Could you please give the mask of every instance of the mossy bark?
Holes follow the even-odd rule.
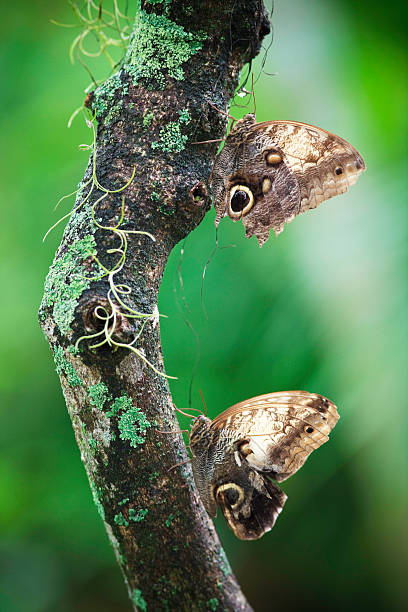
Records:
[[[188,458],[181,435],[161,435],[160,430],[178,430],[167,382],[132,351],[125,348],[114,350],[106,344],[98,349],[89,349],[90,340],[74,346],[79,337],[100,331],[100,322],[94,313],[98,306],[109,310],[107,277],[97,279],[100,268],[94,256],[109,270],[114,266],[119,239],[112,231],[100,229],[92,218],[91,207],[103,193],[95,186],[88,200],[71,217],[47,280],[39,319],[52,348],[71,419],[98,511],[103,519],[136,610],[246,610],[250,609],[231,571],[213,527],[201,503],[188,464],[169,471],[172,466]],[[144,2],[139,10],[127,57],[121,69],[86,100],[98,120],[96,147],[77,198],[77,206],[89,191],[94,161],[97,179],[111,193],[95,207],[95,217],[102,226],[114,226],[118,221],[124,197],[124,219],[120,229],[149,231],[157,241],[142,235],[128,234],[129,246],[118,284],[126,284],[131,290],[122,300],[138,312],[156,313],[158,290],[165,265],[172,248],[201,222],[210,205],[209,175],[217,148],[216,144],[194,145],[188,143],[223,137],[227,119],[210,105],[226,110],[238,81],[241,67],[255,56],[270,26],[261,0]],[[149,318],[135,347],[158,369],[163,371],[158,318]],[[142,319],[119,316],[112,336],[120,343],[128,343],[141,329]],[[113,193],[127,182],[134,169],[134,179],[124,191]]]

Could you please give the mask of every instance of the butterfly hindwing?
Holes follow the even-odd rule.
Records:
[[[220,186],[219,199],[220,204],[217,209],[216,224],[227,213],[235,220],[241,218],[246,230],[246,234],[249,239],[254,233],[262,244],[268,239],[271,227],[277,235],[282,231],[285,223],[299,213],[301,202],[299,186],[296,179],[288,165],[284,163],[269,165],[265,162],[265,156],[256,138],[246,140],[240,147],[238,159],[234,150],[235,160],[239,161]],[[244,186],[249,189],[254,199],[254,203],[250,211],[246,214],[240,214],[240,203],[234,208],[236,197],[230,198],[231,191],[238,186]],[[231,148],[235,145],[226,144],[223,151],[223,158],[229,157]]]
[[[215,498],[223,513],[229,525],[237,537],[244,540],[250,540],[257,539],[272,528],[287,498],[286,494],[275,484],[265,476],[244,466],[229,482],[222,483],[215,487],[214,492]]]

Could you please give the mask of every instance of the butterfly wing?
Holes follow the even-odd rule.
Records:
[[[190,445],[193,455],[192,463],[195,481],[206,509],[211,516],[215,516],[219,504],[230,527],[239,539],[256,539],[272,528],[286,500],[286,496],[271,479],[281,481],[289,477],[301,467],[311,452],[328,440],[328,436],[339,417],[335,405],[323,396],[302,391],[288,391],[257,396],[230,407],[212,421],[203,415],[196,418],[190,437]]]
[[[243,120],[239,121],[231,131],[221,152],[214,165],[213,176],[214,204],[217,212],[216,225],[227,214],[234,220],[241,218],[246,228],[247,238],[256,235],[261,246],[267,240],[271,228],[277,234],[298,214],[315,207],[325,200],[345,192],[354,183],[365,168],[364,161],[357,151],[345,140],[320,128],[292,121],[275,121],[256,123],[253,115],[247,115]]]
[[[195,420],[190,436],[190,447],[193,455],[192,465],[195,482],[205,507],[210,516],[216,516],[218,504],[219,505],[229,525],[237,537],[244,540],[257,539],[272,528],[286,500],[286,494],[266,476],[255,471],[246,462],[241,460],[236,449],[240,442],[240,433],[229,430],[213,430],[211,420],[201,415]]]
[[[231,430],[240,432],[241,440],[239,447],[240,453],[251,468],[260,472],[266,473],[279,482],[293,475],[305,462],[313,450],[317,449],[329,439],[329,435],[339,418],[336,406],[329,400],[323,396],[302,391],[289,391],[268,394],[255,397],[235,405],[220,414],[212,423],[212,430],[226,431]]]
[[[358,177],[366,168],[363,158],[350,143],[338,136],[320,128],[299,122],[287,121],[273,121],[256,124],[253,131],[254,135],[261,134],[265,147],[270,140],[283,151],[285,160],[290,167],[298,182],[301,194],[301,212],[314,208],[327,199],[345,192],[355,183]]]
[[[222,483],[215,487],[215,498],[223,513],[229,525],[237,537],[243,540],[251,540],[260,538],[264,533],[272,529],[280,512],[287,498],[285,493],[267,477],[251,469],[247,466],[242,465],[240,469],[236,469],[229,474],[228,481]]]

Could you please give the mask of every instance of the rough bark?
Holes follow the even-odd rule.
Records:
[[[156,2],[149,1],[138,10],[133,36],[123,67],[85,101],[97,123],[96,144],[77,197],[78,210],[73,212],[49,273],[39,319],[52,349],[76,437],[94,497],[120,565],[135,609],[147,610],[250,610],[235,578],[195,488],[189,463],[168,472],[170,467],[188,458],[181,435],[160,435],[160,430],[178,430],[167,380],[153,371],[139,356],[127,348],[104,345],[92,350],[92,340],[84,340],[75,348],[78,338],[100,331],[102,323],[95,313],[110,312],[108,275],[99,279],[102,269],[93,256],[109,270],[114,268],[120,254],[108,251],[119,247],[121,234],[99,228],[92,216],[92,207],[103,194],[94,211],[98,224],[111,227],[119,222],[122,203],[125,215],[119,229],[151,232],[156,242],[143,235],[125,233],[128,243],[125,263],[114,282],[128,285],[129,293],[122,296],[124,306],[113,300],[117,316],[112,338],[117,344],[129,342],[141,331],[136,347],[158,370],[163,371],[157,310],[158,289],[166,262],[173,247],[200,223],[210,205],[209,175],[218,145],[193,145],[189,143],[223,137],[227,119],[210,105],[226,110],[238,81],[240,70],[259,50],[263,36],[269,32],[269,23],[261,0],[190,1]],[[131,318],[127,306],[153,317]],[[134,171],[134,178],[125,190],[114,192],[126,184]],[[93,163],[99,184],[92,179]],[[110,193],[98,189],[102,184]]]

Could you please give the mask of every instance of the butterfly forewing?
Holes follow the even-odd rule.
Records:
[[[296,177],[300,187],[301,195],[301,212],[314,208],[324,201],[332,197],[346,192],[350,186],[354,184],[361,172],[365,170],[365,164],[361,156],[353,146],[345,140],[325,130],[303,123],[288,121],[273,121],[256,124],[254,133],[261,133],[266,148],[271,138],[284,153],[284,157]]]
[[[230,431],[239,432],[240,436],[248,442],[241,447],[246,456],[247,462],[256,470],[272,473],[276,481],[282,481],[297,471],[304,463],[311,452],[327,441],[330,432],[339,418],[335,405],[323,396],[299,391],[266,394],[234,405],[221,414],[213,421],[212,428],[217,431]]]

